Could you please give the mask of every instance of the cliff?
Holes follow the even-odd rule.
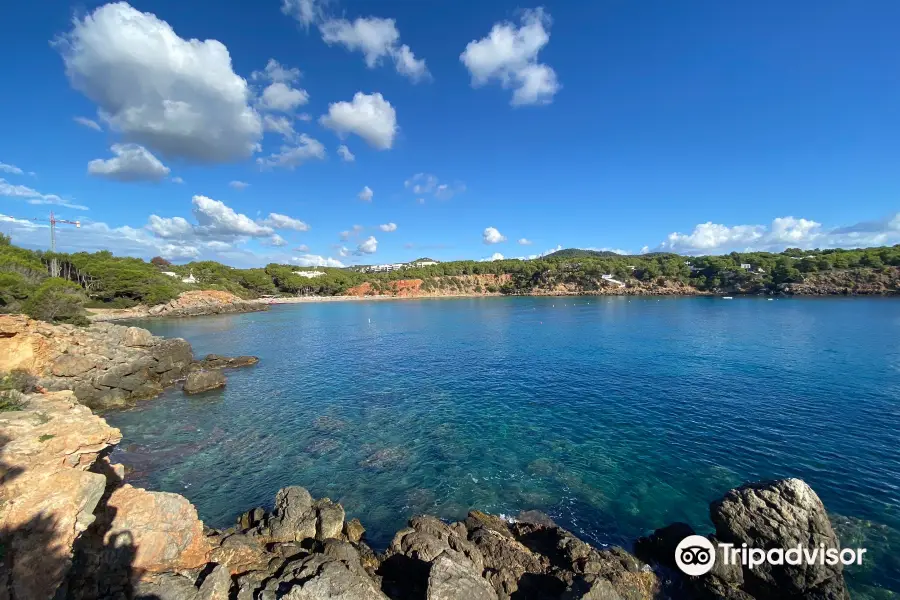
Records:
[[[537,512],[521,513],[517,519],[505,519],[472,510],[464,521],[449,524],[431,516],[414,516],[383,553],[377,553],[365,543],[365,529],[357,519],[347,520],[342,506],[325,498],[315,500],[303,487],[293,486],[278,491],[272,509],[257,508],[240,515],[235,526],[225,530],[205,529],[194,507],[180,495],[138,489],[122,481],[123,469],[105,458],[122,435],[75,401],[71,391],[26,396],[18,410],[0,413],[2,480],[0,491],[0,543],[4,549],[0,596],[14,600],[129,598],[197,600],[263,599],[374,600],[646,599],[669,596],[750,600],[776,597],[841,599],[848,597],[840,565],[779,566],[755,570],[719,567],[698,578],[683,577],[671,570],[675,545],[693,530],[677,523],[636,542],[636,556],[622,548],[593,548]],[[751,485],[732,490],[709,507],[717,540],[763,548],[805,546],[839,547],[822,502],[804,482],[792,479]]]

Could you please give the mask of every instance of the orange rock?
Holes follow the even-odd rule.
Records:
[[[133,565],[135,569],[150,572],[176,571],[201,567],[207,563],[212,550],[211,543],[205,535],[195,507],[184,497],[173,493],[151,492],[125,484],[113,492],[107,503],[108,514],[112,517],[111,526],[104,539],[105,543],[122,540],[128,541],[136,547],[136,554]]]

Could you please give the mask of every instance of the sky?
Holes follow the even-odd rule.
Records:
[[[209,258],[244,268],[275,262],[309,266],[345,266],[406,261],[425,256],[441,260],[534,257],[563,247],[606,249],[629,253],[663,250],[695,255],[799,247],[853,247],[900,244],[900,4],[892,0],[832,1],[605,0],[524,4],[503,0],[256,0],[135,0],[131,3],[41,1],[5,5],[0,31],[4,92],[0,97],[0,228],[22,246],[48,249],[48,213],[82,224],[57,226],[59,251],[104,251],[147,258],[159,255],[178,263]]]

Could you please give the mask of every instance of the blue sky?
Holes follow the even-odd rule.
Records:
[[[733,250],[894,244],[900,242],[900,43],[896,35],[900,4],[891,1],[839,2],[598,1],[521,4],[510,2],[261,0],[257,2],[138,0],[130,4],[35,2],[5,6],[0,42],[7,93],[1,94],[0,227],[25,246],[47,247],[47,228],[24,220],[54,211],[85,223],[81,229],[59,228],[61,250],[105,250],[147,257],[159,254],[175,259],[212,258],[241,267],[283,261],[303,265],[395,262],[427,255],[442,260],[532,256],[560,246],[714,254]]]

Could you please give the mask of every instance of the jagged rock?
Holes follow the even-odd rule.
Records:
[[[365,534],[365,529],[357,517],[344,523],[344,528],[343,532],[348,541],[355,543],[359,542]]]
[[[432,564],[429,575],[426,600],[497,600],[497,594],[492,586],[472,568],[464,566],[442,553]]]
[[[684,538],[695,534],[693,528],[685,523],[677,522],[656,530],[651,535],[639,538],[635,544],[635,554],[643,560],[655,562],[671,568],[676,568],[675,553],[677,546]]]
[[[814,491],[804,482],[798,479],[786,479],[747,485],[730,491],[721,499],[710,505],[710,516],[716,528],[716,536],[721,541],[760,549],[801,547],[813,549],[823,544],[825,548],[839,548],[840,544],[833,530],[823,504]],[[745,589],[757,597],[821,594],[838,599],[847,595],[840,563],[833,565],[807,564],[797,565],[770,565],[766,563],[753,569],[744,569]]]
[[[280,490],[276,493],[274,514],[267,521],[270,539],[283,542],[294,541],[299,541],[316,537],[316,516],[312,506],[312,497],[306,489],[299,486],[290,486]]]
[[[134,347],[148,347],[154,345],[154,336],[147,330],[136,327],[130,327],[125,331],[123,342],[125,346]]]
[[[252,571],[262,571],[267,569],[274,556],[266,550],[255,537],[241,534],[235,534],[227,537],[211,552],[209,560],[225,567],[231,575],[237,575]]]
[[[0,315],[0,371],[23,370],[39,379],[39,385],[50,391],[73,390],[80,402],[92,408],[103,409],[124,407],[136,400],[156,396],[165,387],[184,377],[193,359],[190,345],[184,340],[159,338],[140,328],[97,323],[85,328],[78,328],[68,325],[53,325],[33,320],[21,315]]]
[[[197,596],[197,600],[229,600],[229,591],[232,585],[232,580],[228,570],[221,565],[217,565],[213,569],[206,577],[200,587]]]
[[[226,386],[226,381],[225,375],[220,370],[202,370],[190,372],[187,377],[183,386],[183,391],[188,394],[196,394]]]
[[[150,572],[174,571],[201,567],[207,563],[212,549],[205,535],[195,507],[183,497],[174,493],[151,492],[124,484],[112,493],[107,502],[107,513],[112,516],[104,541],[109,544],[120,536],[130,539],[136,550],[133,564],[134,568]]]
[[[134,598],[153,600],[198,600],[199,591],[190,578],[177,574],[165,573],[140,579],[134,587]]]
[[[317,514],[316,529],[316,540],[325,540],[331,538],[339,538],[343,527],[343,522],[345,515],[345,511],[341,505],[333,503],[327,498],[323,498],[312,505]]]
[[[259,362],[259,358],[254,356],[249,356],[227,357],[214,354],[209,354],[203,360],[194,362],[191,366],[191,370],[210,369],[231,369],[254,365]]]
[[[266,583],[265,590],[273,592],[278,590],[278,596],[269,596],[261,595],[260,597],[275,597],[293,600],[387,600],[387,596],[383,594],[373,580],[362,570],[342,560],[320,554],[316,554],[285,565],[281,576]]]

